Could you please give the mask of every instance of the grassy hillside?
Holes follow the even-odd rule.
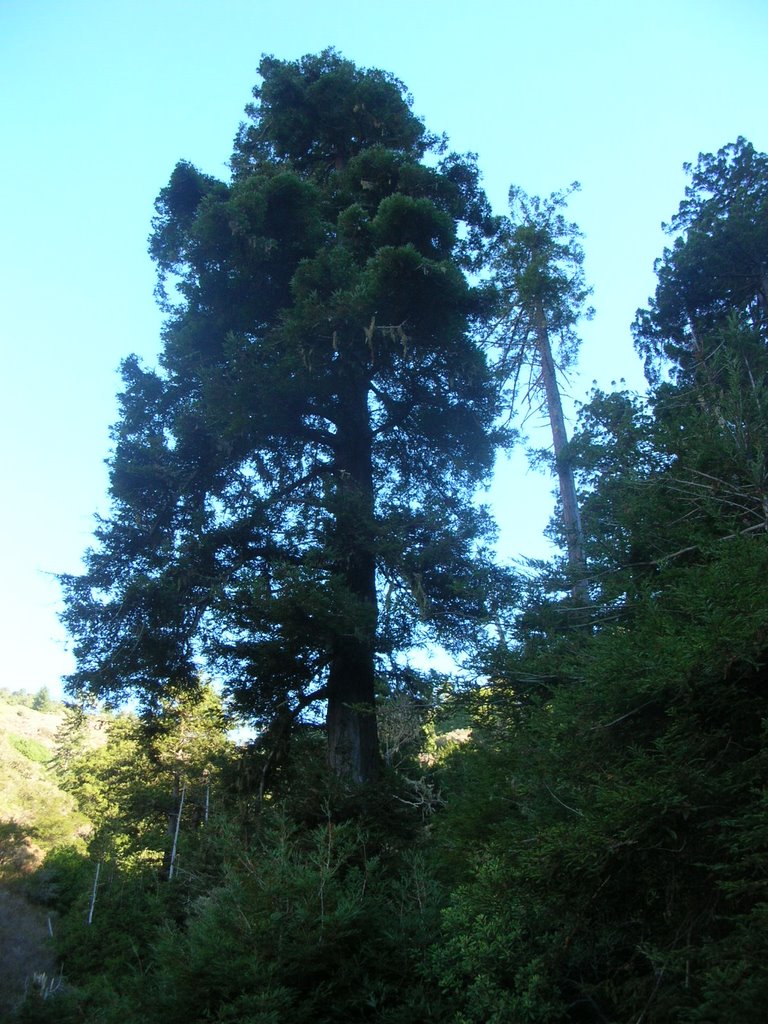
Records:
[[[25,898],[24,887],[16,884],[39,867],[47,851],[59,843],[77,843],[88,830],[89,824],[75,806],[74,800],[58,786],[52,762],[55,751],[57,732],[64,719],[64,706],[51,701],[44,691],[34,696],[0,690],[0,887],[0,1019],[6,1019],[30,987],[51,985],[55,978],[55,958],[48,939],[53,920],[48,911]]]
[[[18,695],[0,691],[0,880],[5,882],[31,872],[39,865],[46,851],[56,844],[75,841],[87,831],[88,822],[76,808],[72,797],[59,788],[51,762],[55,752],[55,737],[64,717],[63,706],[47,701],[38,701],[48,710],[38,710],[31,706],[32,698],[23,704]]]

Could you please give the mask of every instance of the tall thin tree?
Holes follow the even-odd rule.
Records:
[[[558,480],[568,564],[574,578],[574,594],[586,600],[584,541],[561,392],[560,377],[575,361],[580,343],[575,327],[581,318],[591,318],[593,311],[585,304],[591,291],[585,284],[581,235],[576,225],[566,220],[562,212],[569,194],[579,187],[575,182],[567,192],[554,193],[547,199],[527,195],[522,189],[513,186],[509,191],[510,215],[503,220],[493,248],[493,280],[499,305],[499,316],[496,328],[497,352],[496,369],[509,408],[514,408],[521,397],[530,407],[545,408],[551,431],[555,469]]]

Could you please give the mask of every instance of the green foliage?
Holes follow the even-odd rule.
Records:
[[[584,306],[590,291],[585,284],[580,233],[575,224],[567,222],[561,211],[566,202],[566,194],[555,193],[546,200],[527,196],[520,188],[510,188],[510,217],[502,221],[491,250],[492,289],[495,293],[498,319],[493,334],[495,349],[494,369],[500,391],[511,417],[520,394],[528,407],[545,408],[551,431],[554,469],[558,477],[562,533],[573,578],[573,596],[578,607],[587,601],[586,586],[581,579],[586,568],[583,534],[558,376],[574,363],[580,342],[575,328],[581,317],[591,318],[593,310]],[[527,382],[520,379],[527,368]]]
[[[41,687],[33,696],[31,707],[35,710],[42,712],[48,712],[56,709],[56,704],[51,698],[47,687]]]
[[[10,705],[21,705],[43,713],[49,713],[62,710],[62,705],[51,698],[48,688],[44,686],[34,693],[24,690],[11,691],[6,688],[0,688],[0,701]]]
[[[72,799],[62,788],[54,766],[54,733],[61,720],[60,711],[42,712],[32,709],[30,700],[0,701],[0,876],[6,881],[20,878],[36,868],[46,852],[58,843],[75,841],[87,824],[85,818],[76,808]]]
[[[44,765],[51,760],[51,753],[50,749],[37,741],[28,737],[9,735],[8,740],[12,747],[25,757],[30,760]]]
[[[87,851],[62,841],[30,884],[30,894],[58,913],[56,939],[68,985],[51,1000],[27,999],[18,1019],[125,1024],[379,1022],[386,1024],[699,1024],[761,1021],[768,996],[768,715],[768,363],[765,328],[765,158],[743,140],[699,161],[673,229],[683,233],[660,262],[657,297],[636,324],[638,342],[657,378],[648,398],[595,391],[564,458],[579,473],[590,618],[575,618],[563,565],[494,566],[480,545],[492,530],[469,496],[489,464],[493,392],[471,327],[481,302],[463,275],[482,266],[488,217],[472,160],[446,156],[413,113],[401,83],[328,52],[293,63],[266,58],[226,184],[181,163],[160,197],[152,244],[169,313],[161,371],[147,372],[129,359],[112,471],[113,516],[102,524],[84,577],[65,581],[80,660],[74,686],[118,698],[123,689],[141,692],[141,714],[111,717],[103,745],[89,742],[84,712],[71,710],[58,738],[54,768],[93,824]],[[506,369],[521,367],[545,303],[568,361],[586,296],[577,230],[563,220],[561,194],[542,202],[513,193],[520,219],[503,223],[496,241],[497,286],[515,309]],[[406,663],[408,650],[437,637],[456,655],[472,648],[484,684],[460,693]],[[200,658],[218,670],[242,711],[267,726],[258,740],[234,751],[219,697],[199,680]],[[373,695],[379,701],[386,770],[368,773],[359,750],[375,751]],[[40,751],[27,739],[12,752],[31,787],[41,777]],[[332,776],[310,707],[327,698]],[[660,380],[663,360],[675,363],[670,381]],[[15,818],[4,825],[8,842],[18,838]]]
[[[284,806],[273,805],[251,824],[251,835],[246,840],[232,818],[216,818],[187,845],[185,869],[170,882],[159,882],[156,873],[140,865],[121,867],[111,860],[102,865],[92,923],[87,923],[96,865],[73,851],[61,850],[47,858],[44,888],[58,910],[57,945],[81,1019],[105,1021],[324,1021],[397,1021],[441,1020],[438,998],[426,999],[419,960],[436,926],[436,892],[421,853],[394,851],[391,832],[384,842],[380,822],[372,832],[356,821],[335,819],[327,805],[320,825],[300,824],[290,818]]]
[[[574,223],[566,221],[563,212],[568,196],[580,187],[576,181],[567,191],[553,194],[546,199],[529,195],[514,185],[509,192],[510,216],[502,220],[492,245],[492,261],[500,322],[498,334],[499,370],[510,391],[508,405],[513,406],[520,392],[529,403],[535,397],[541,398],[544,386],[537,320],[543,313],[550,336],[558,341],[557,368],[565,372],[575,361],[579,345],[575,327],[582,318],[591,319],[595,312],[585,305],[592,290],[586,285],[583,271],[584,253],[580,241],[581,233]],[[521,370],[526,365],[532,367],[528,384],[520,385]]]
[[[220,700],[210,688],[202,685],[196,691],[184,690],[174,697],[170,692],[160,703],[159,713],[141,719],[131,715],[114,716],[104,723],[106,742],[95,747],[85,741],[83,732],[87,719],[75,708],[61,733],[57,761],[63,787],[75,797],[81,810],[94,825],[88,846],[95,858],[118,858],[122,864],[148,862],[168,866],[183,789],[185,796],[181,829],[196,829],[220,791],[219,781],[222,765],[231,745],[224,734],[227,725]]]
[[[768,615],[768,549],[763,542],[742,541],[718,550],[706,565],[670,571],[660,594],[646,596],[631,628],[605,628],[589,645],[579,665],[581,676],[556,689],[546,702],[529,710],[511,745],[475,755],[476,791],[481,781],[490,782],[483,820],[474,819],[486,832],[470,876],[455,891],[445,915],[443,941],[434,954],[436,977],[457,1008],[456,1020],[636,1019],[644,1011],[650,1020],[685,1019],[709,984],[715,949],[737,947],[737,934],[761,944],[763,885],[755,873],[764,858],[768,837],[763,818],[766,751],[762,725]],[[465,806],[460,799],[441,827],[450,834],[452,813],[463,823]],[[764,984],[762,969],[753,964],[756,986]]]
[[[427,883],[417,857],[404,864],[399,878],[368,850],[366,838],[356,824],[328,822],[302,834],[278,812],[263,819],[256,844],[227,869],[221,884],[195,903],[185,932],[168,932],[158,947],[160,1015],[167,1021],[187,1021],[194,1012],[214,1020],[289,1019],[300,1021],[396,1020],[410,972],[409,955],[426,934]]]
[[[593,394],[570,449],[585,495],[582,512],[590,569],[591,627],[573,631],[561,605],[563,575],[546,566],[532,582],[518,581],[516,611],[499,616],[500,645],[488,660],[495,683],[475,711],[474,746],[448,762],[443,789],[448,804],[436,831],[437,868],[453,884],[439,943],[431,950],[434,975],[457,1021],[756,1021],[763,1012],[766,987],[765,795],[767,779],[765,688],[768,669],[768,551],[766,540],[767,373],[762,285],[747,273],[765,218],[746,223],[765,201],[764,159],[743,142],[712,157],[702,157],[676,227],[687,231],[662,263],[656,304],[643,324],[661,333],[642,337],[654,352],[679,360],[674,382],[657,384],[646,403],[627,393]],[[679,302],[680,334],[664,299]],[[741,245],[743,262],[736,274],[728,266]]]
[[[680,380],[694,380],[716,348],[713,338],[735,313],[741,326],[758,333],[765,342],[768,325],[768,287],[764,270],[768,253],[768,155],[758,151],[742,137],[713,154],[700,154],[695,165],[685,165],[690,178],[684,200],[667,230],[678,235],[657,263],[658,285],[649,310],[639,310],[633,327],[637,348],[645,358],[649,379],[658,382],[664,365],[670,361]]]

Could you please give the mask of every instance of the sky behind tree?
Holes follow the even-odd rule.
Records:
[[[503,214],[510,184],[543,196],[579,180],[583,189],[569,200],[568,215],[581,226],[596,318],[581,326],[582,352],[569,397],[584,401],[594,379],[603,389],[622,378],[642,390],[641,364],[632,348],[629,325],[654,288],[653,264],[667,242],[660,225],[675,213],[686,185],[682,164],[745,135],[760,150],[768,149],[766,45],[768,41],[768,7],[763,0],[605,0],[518,2],[419,0],[322,5],[306,0],[280,5],[259,0],[0,0],[0,121],[2,132],[3,245],[0,250],[0,336],[3,348],[2,456],[5,491],[0,523],[6,579],[0,606],[6,687],[59,691],[59,676],[72,667],[57,618],[59,595],[54,573],[78,571],[98,510],[106,511],[109,426],[116,418],[119,360],[134,351],[151,365],[159,352],[162,317],[153,300],[154,270],[146,251],[154,200],[180,158],[222,178],[262,53],[290,60],[333,46],[355,63],[394,72],[414,95],[414,109],[432,131],[447,133],[452,150],[476,152],[493,210]],[[499,522],[503,557],[542,556],[550,549],[541,535],[553,508],[553,479],[529,471],[523,449],[501,464],[490,496]],[[533,444],[545,443],[532,429]]]

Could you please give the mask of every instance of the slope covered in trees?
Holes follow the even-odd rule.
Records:
[[[738,278],[746,283],[764,199],[768,192],[763,160],[742,140],[716,155],[700,157],[674,230],[684,229],[660,263],[658,293],[636,320],[638,346],[650,361],[652,388],[645,402],[624,393],[596,394],[583,412],[571,453],[579,472],[592,604],[591,628],[573,631],[555,602],[536,599],[516,611],[517,645],[495,652],[493,698],[467,786],[464,778],[439,827],[450,832],[460,815],[478,841],[476,866],[461,876],[444,914],[445,941],[435,953],[436,973],[459,1006],[457,1020],[759,1021],[768,995],[765,906],[766,660],[768,653],[768,557],[765,495],[768,362],[759,284],[734,290],[735,265],[726,275],[722,238],[745,256]],[[707,274],[707,296],[693,315],[690,299]],[[477,787],[489,782],[490,798],[478,816]],[[674,277],[680,304],[674,317],[667,284]],[[733,236],[748,225],[749,235],[736,247]],[[717,263],[724,269],[719,282],[709,272]],[[749,204],[757,223],[743,215]]]
[[[18,1021],[180,1022],[596,1022],[762,1022],[768,991],[765,693],[768,646],[768,343],[764,285],[768,159],[743,139],[699,160],[658,268],[658,290],[633,328],[650,375],[648,395],[594,392],[561,459],[575,479],[582,538],[577,570],[587,610],[573,617],[574,561],[562,521],[563,557],[524,573],[491,562],[482,547],[488,526],[470,498],[493,453],[493,422],[508,376],[494,379],[480,341],[502,306],[529,342],[536,312],[498,260],[526,257],[509,223],[491,221],[471,162],[437,153],[424,160],[432,139],[412,115],[401,84],[328,53],[292,64],[266,60],[250,121],[238,135],[229,183],[180,165],[160,199],[152,250],[168,280],[169,317],[160,371],[126,364],[126,390],[112,464],[113,507],[81,578],[66,580],[80,665],[71,685],[79,695],[139,694],[141,716],[117,721],[100,757],[83,758],[73,726],[60,737],[62,779],[95,826],[88,851],[54,850],[32,891],[60,914],[55,937],[67,983],[50,999],[34,993],[18,1011]],[[413,645],[431,636],[465,657],[464,685],[419,674],[407,659]],[[203,664],[222,680],[232,705],[262,726],[256,739],[235,747],[217,691],[200,682]],[[568,300],[585,291],[573,253],[548,249],[546,280]],[[492,255],[499,293],[467,283]],[[303,712],[327,699],[327,720]]]

